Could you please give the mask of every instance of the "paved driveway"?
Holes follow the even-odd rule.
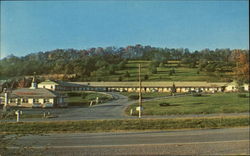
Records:
[[[36,108],[26,108],[22,109],[23,113],[26,114],[42,114],[45,112],[50,112],[51,115],[55,115],[59,117],[46,119],[37,118],[21,119],[21,121],[43,121],[74,120],[84,120],[105,119],[112,119],[133,118],[137,118],[135,117],[130,117],[125,115],[124,111],[127,106],[135,102],[136,101],[129,101],[127,97],[115,92],[110,92],[106,94],[108,94],[112,95],[115,99],[111,101],[103,104],[95,105],[94,105],[90,107],[79,107],[59,108],[48,109]],[[6,120],[9,121],[16,121],[14,120]]]

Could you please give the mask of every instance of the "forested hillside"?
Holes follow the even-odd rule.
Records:
[[[139,60],[144,64],[143,73],[144,80],[147,81],[153,80],[155,81],[159,80],[164,81],[171,80],[184,80],[189,75],[193,76],[187,80],[205,80],[210,78],[208,77],[219,77],[211,80],[212,81],[229,81],[236,78],[241,81],[249,81],[249,50],[241,50],[219,49],[212,50],[206,49],[198,51],[190,52],[189,49],[159,48],[148,46],[136,45],[134,46],[130,46],[118,48],[112,47],[101,48],[101,47],[84,50],[68,49],[58,49],[50,51],[34,53],[21,57],[17,57],[12,55],[0,60],[0,78],[3,79],[33,75],[35,71],[36,75],[53,74],[63,74],[66,76],[61,79],[72,81],[132,81],[136,80],[136,68]],[[76,76],[72,78],[67,77],[68,74],[75,74]],[[201,77],[200,79],[196,77],[195,76]]]

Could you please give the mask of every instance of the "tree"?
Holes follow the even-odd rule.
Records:
[[[157,74],[157,70],[156,66],[152,66],[149,68],[150,72],[150,73],[155,74]]]
[[[149,78],[150,77],[146,74],[145,76],[144,74],[144,80],[148,80]]]
[[[25,78],[24,78],[20,80],[19,80],[17,84],[18,89],[19,88],[23,88],[28,87],[27,84],[27,82]]]
[[[124,69],[127,62],[128,61],[125,60],[121,61],[118,65],[118,69],[122,70],[123,69]]]
[[[174,68],[172,68],[169,72],[169,76],[171,76],[176,73]]]
[[[235,50],[235,52],[234,50],[232,54],[233,56],[234,62],[236,63],[236,67],[234,68],[235,78],[238,81],[245,82],[249,82],[249,51]]]
[[[127,70],[124,76],[126,77],[130,77],[130,75],[128,71]]]
[[[171,88],[171,95],[172,93],[173,97],[176,92],[176,87],[174,83],[173,84]]]
[[[157,61],[155,60],[151,62],[150,65],[151,67],[156,66],[154,67],[159,67],[160,63],[160,61]]]
[[[109,74],[115,74],[116,67],[114,66],[116,65],[109,65],[109,69],[107,70],[109,70]]]
[[[212,63],[209,63],[205,68],[206,71],[209,72],[214,72],[216,68],[216,65]]]
[[[165,67],[165,65],[162,61],[159,66],[161,67]]]
[[[119,76],[118,79],[118,81],[122,81],[123,80],[122,76]]]
[[[105,67],[109,64],[105,61],[103,60],[98,60],[95,64],[95,66],[98,68]]]

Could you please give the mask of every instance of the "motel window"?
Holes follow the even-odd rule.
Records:
[[[28,103],[28,99],[24,98],[26,99],[22,99],[22,103]]]
[[[44,103],[48,103],[49,101],[49,99],[44,99]]]
[[[10,103],[12,103],[16,102],[16,99],[10,99]]]
[[[39,103],[39,99],[33,99],[34,104],[35,103]]]

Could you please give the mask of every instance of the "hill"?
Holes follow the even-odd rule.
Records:
[[[66,49],[58,49],[50,51],[34,53],[21,57],[17,57],[12,55],[0,60],[0,79],[19,78],[32,75],[36,72],[36,75],[46,75],[42,77],[48,78],[48,75],[56,75],[55,79],[61,79],[67,81],[137,81],[137,69],[139,62],[142,66],[142,79],[145,81],[230,81],[236,78],[240,78],[241,81],[249,81],[249,76],[248,72],[249,66],[249,50],[241,50],[219,49],[211,50],[207,49],[191,52],[186,48],[178,48],[174,49],[153,47],[149,46],[136,45],[134,46],[121,47],[119,48],[111,47],[101,48],[101,47],[84,50]]]

